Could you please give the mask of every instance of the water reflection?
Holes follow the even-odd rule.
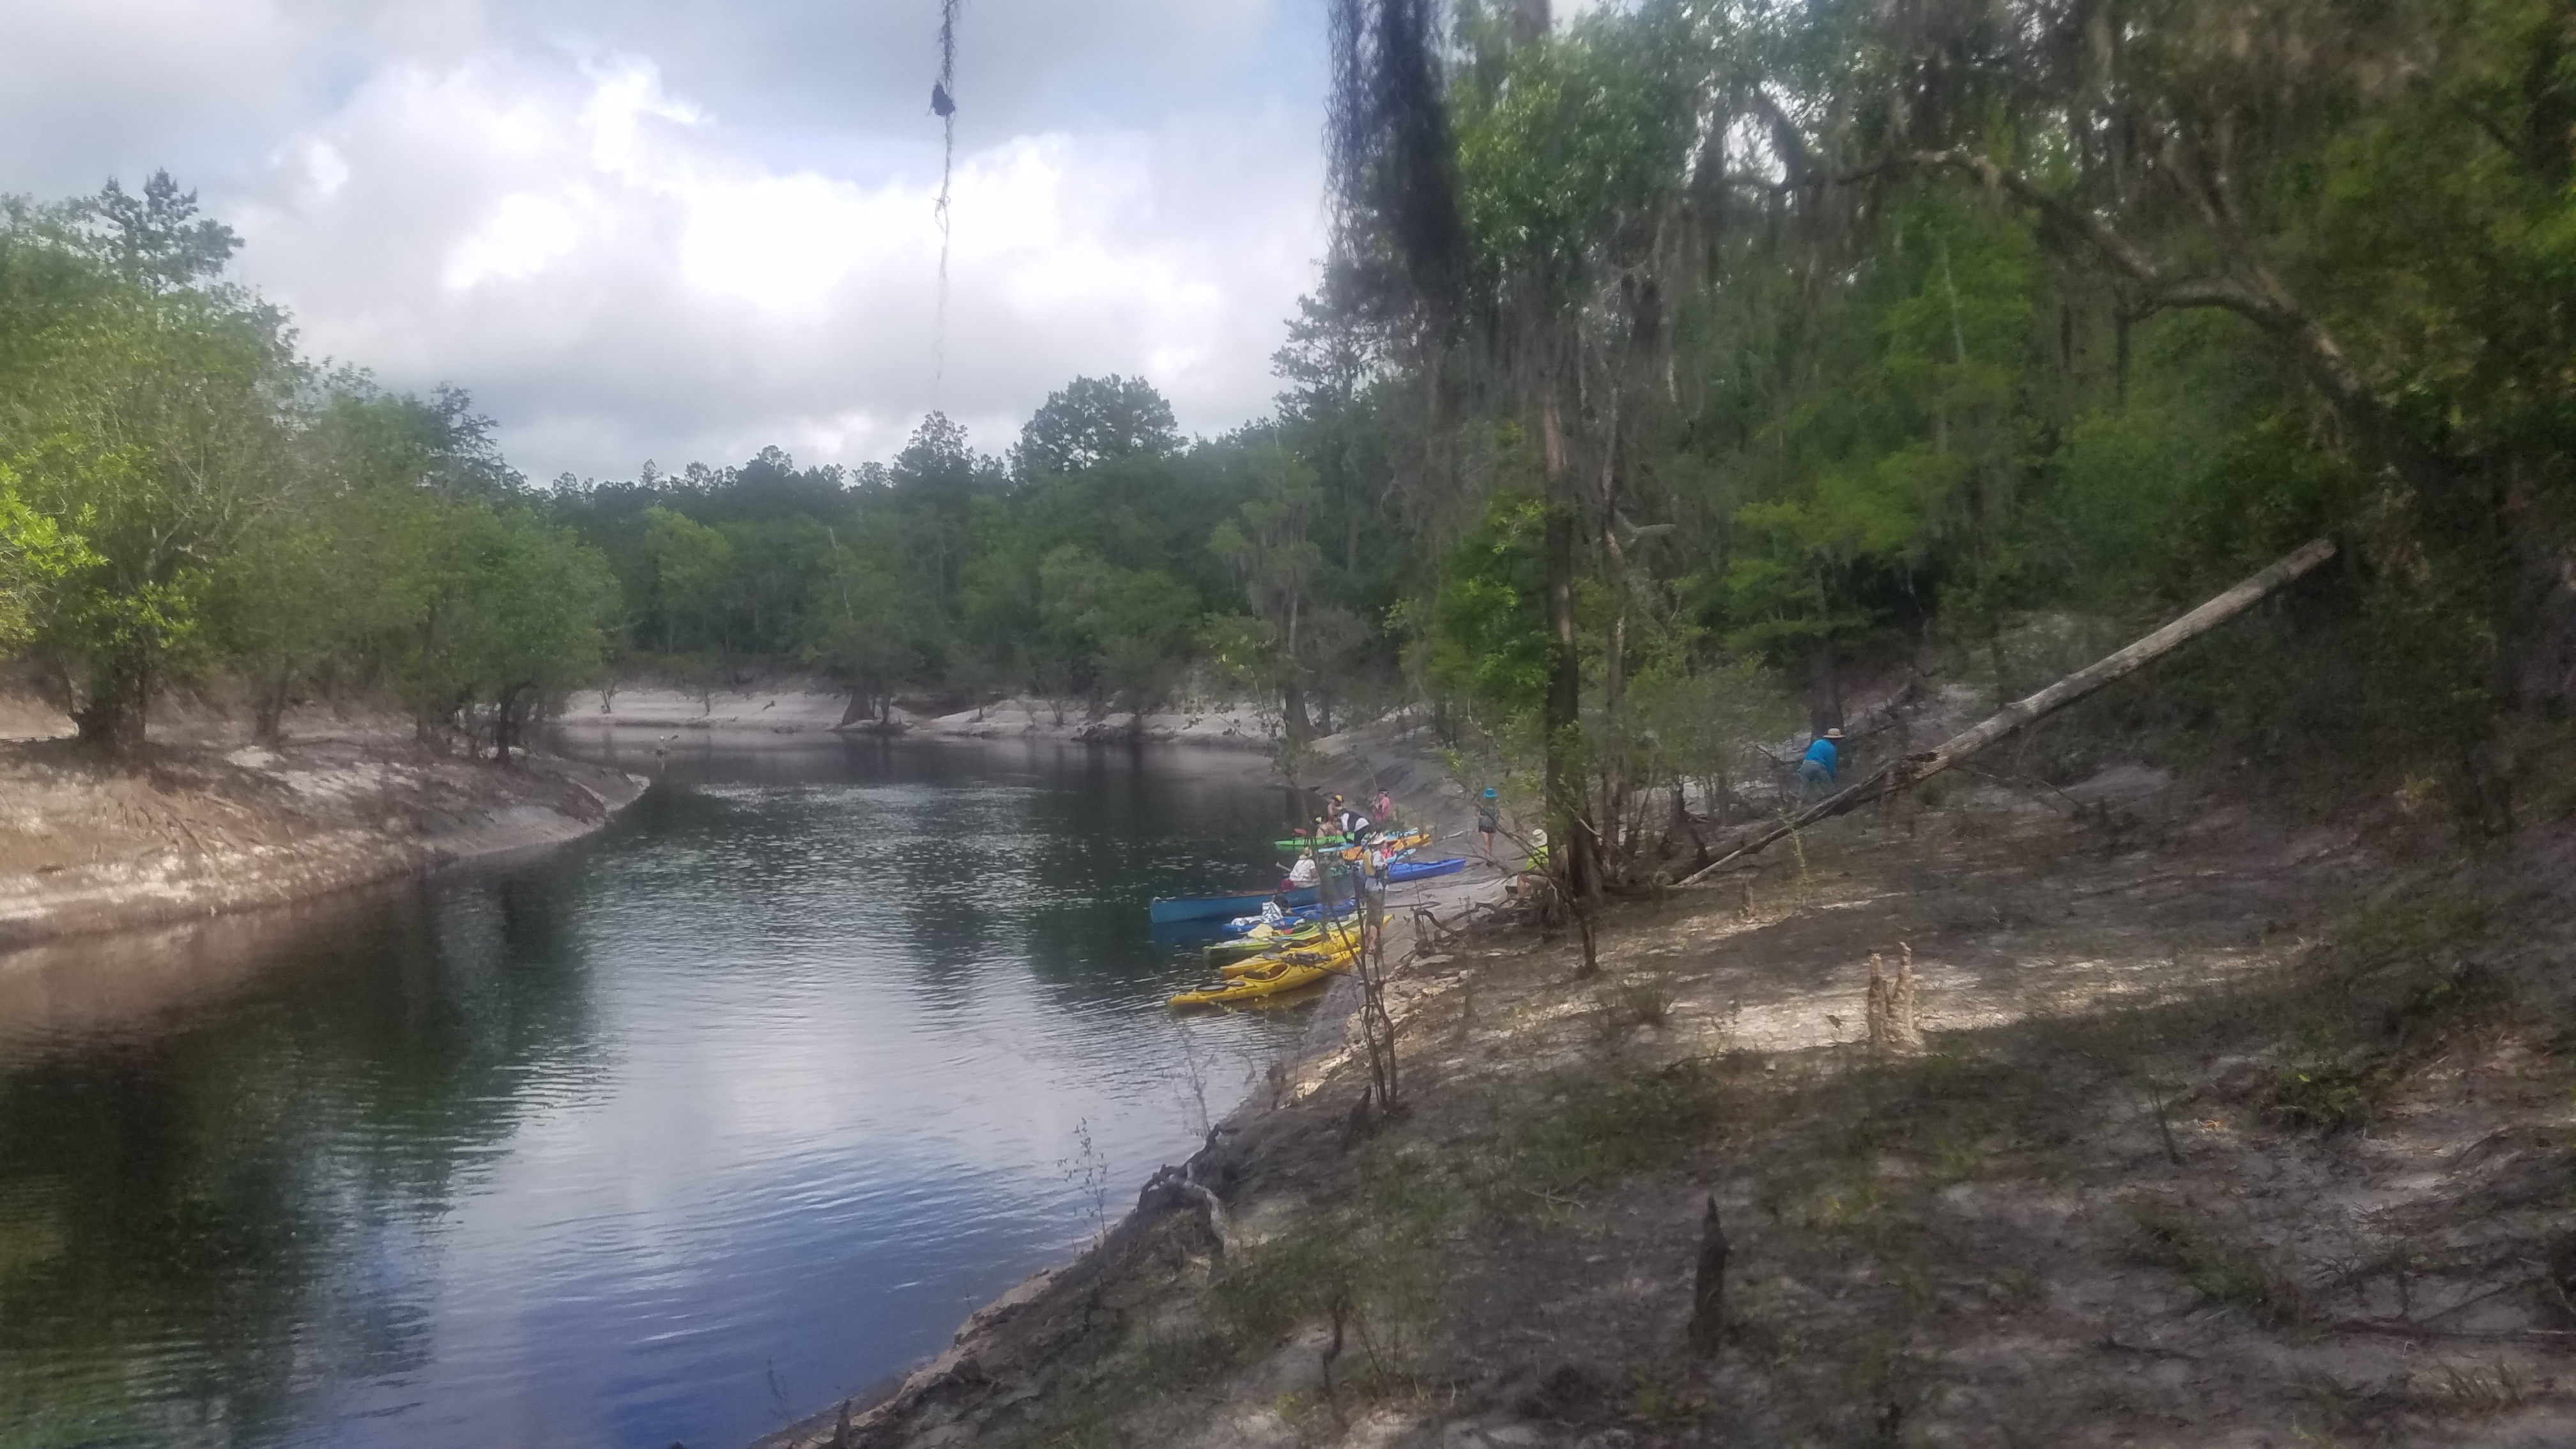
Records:
[[[1058,1254],[1091,1226],[1077,1124],[1121,1189],[1191,1144],[1199,1079],[1221,1104],[1297,1022],[1248,1017],[1176,1026],[1157,1003],[1195,970],[1150,944],[1140,903],[1150,895],[1234,885],[1265,866],[1277,802],[1230,763],[1072,750],[855,747],[687,753],[607,836],[523,868],[456,875],[279,916],[0,961],[0,1445],[704,1445],[740,1442],[936,1348],[972,1304]]]

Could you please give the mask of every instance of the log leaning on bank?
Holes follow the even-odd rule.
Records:
[[[2147,636],[2021,700],[1929,751],[1897,759],[1843,790],[1771,826],[1679,883],[1691,886],[1742,857],[1757,852],[1800,829],[1838,815],[1947,768],[2010,733],[2133,672],[2192,639],[2214,629],[2335,556],[2336,545],[2330,538],[2315,539]]]

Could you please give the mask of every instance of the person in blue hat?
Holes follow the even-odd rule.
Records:
[[[1491,786],[1483,790],[1477,809],[1477,828],[1481,835],[1484,856],[1490,864],[1493,859],[1493,840],[1500,827],[1498,791]]]
[[[1813,796],[1830,792],[1837,784],[1839,744],[1843,737],[1839,728],[1828,728],[1812,742],[1798,768],[1799,798],[1802,803]]]

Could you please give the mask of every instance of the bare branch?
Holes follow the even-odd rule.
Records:
[[[2103,258],[2127,276],[2152,288],[2163,284],[2162,270],[2142,251],[2103,220],[1979,154],[1956,150],[1915,153],[1908,158],[1913,165],[1962,171],[2040,211],[2049,221],[2087,241]]]

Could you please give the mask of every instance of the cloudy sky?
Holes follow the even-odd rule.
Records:
[[[500,421],[512,461],[531,475],[631,476],[640,463],[737,462],[772,441],[805,460],[853,462],[890,455],[925,409],[944,408],[996,452],[1048,390],[1079,374],[1144,373],[1171,398],[1186,429],[1215,433],[1267,409],[1268,361],[1322,245],[1320,118],[1325,71],[1322,0],[966,0],[959,37],[957,148],[945,328],[939,326],[939,124],[928,112],[938,0],[0,0],[0,191],[58,197],[166,167],[248,240],[238,273],[296,314],[308,352],[366,366],[397,388],[458,382]]]

